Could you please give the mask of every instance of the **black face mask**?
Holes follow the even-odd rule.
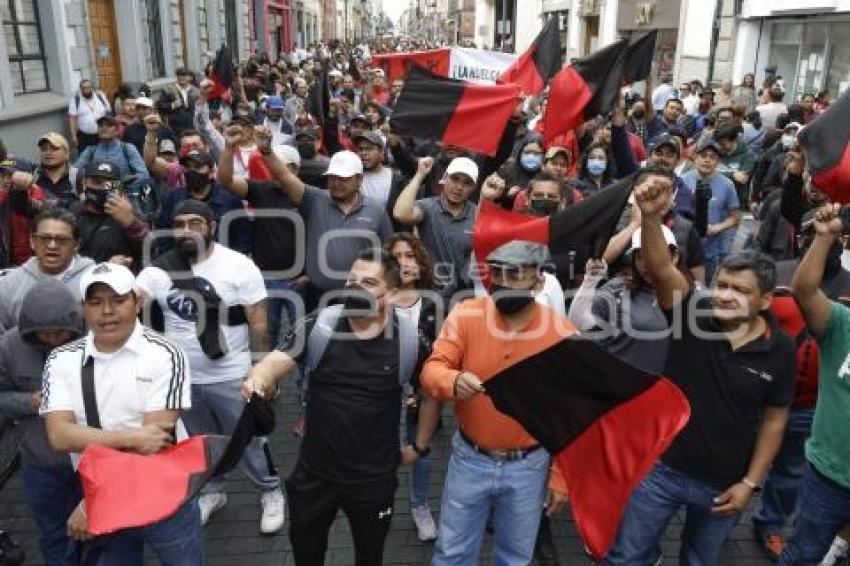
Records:
[[[108,198],[108,194],[107,191],[99,190],[92,190],[88,189],[84,191],[84,196],[85,202],[98,211],[102,213]]]
[[[211,184],[211,178],[206,174],[199,173],[195,171],[187,170],[185,174],[186,185],[189,192],[196,192]]]
[[[643,110],[637,110],[632,112],[632,117],[635,119],[640,120],[644,118],[645,116],[645,111]]]
[[[296,148],[299,154],[302,159],[311,159],[315,158],[316,154],[316,150],[315,145],[311,142],[296,143]]]
[[[528,204],[528,212],[534,216],[543,217],[550,216],[559,210],[559,202],[548,199],[531,199]]]
[[[375,297],[360,285],[354,284],[344,286],[342,294],[343,315],[348,316],[362,316],[373,313],[377,310],[377,306]]]
[[[508,315],[516,314],[535,302],[533,290],[529,289],[523,290],[515,290],[493,283],[491,283],[490,293],[493,297],[496,308],[501,314]]]

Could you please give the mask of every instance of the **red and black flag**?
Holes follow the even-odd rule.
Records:
[[[218,50],[214,62],[211,76],[209,77],[214,83],[213,89],[207,97],[212,100],[220,98],[226,94],[230,89],[234,80],[234,71],[232,57],[229,49],[225,44]]]
[[[254,437],[268,435],[274,427],[274,411],[271,403],[255,394],[246,405],[232,436],[194,436],[154,455],[141,455],[117,450],[101,445],[91,445],[86,448],[79,462],[78,471],[82,481],[88,521],[87,530],[94,535],[104,535],[128,528],[145,526],[165,519],[177,512],[181,506],[198,494],[203,486],[211,477],[225,473],[235,467],[247,446]]]
[[[622,516],[631,493],[686,424],[690,414],[690,407],[684,394],[668,379],[633,368],[586,339],[569,337],[511,366],[485,382],[484,387],[497,409],[515,419],[551,453],[567,484],[572,511],[579,531],[589,549],[600,560],[613,544]]]
[[[549,98],[543,118],[545,140],[547,144],[558,135],[576,128],[584,122],[609,111],[617,99],[622,82],[624,63],[628,46],[627,41],[623,39],[576,61],[559,72],[551,81]]]
[[[393,110],[391,122],[394,133],[429,140],[437,140],[491,156],[496,154],[499,142],[510,118],[519,103],[519,88],[515,85],[483,85],[441,77],[421,67],[414,67],[409,73],[403,90]]]
[[[529,48],[507,69],[497,79],[497,84],[518,84],[521,88],[523,95],[533,95],[542,92],[551,79],[560,71],[563,65],[558,18],[551,18]]]
[[[646,79],[650,74],[655,51],[658,30],[656,29],[631,40],[628,47],[623,69],[623,84],[630,84]]]
[[[424,67],[436,75],[446,77],[449,73],[451,54],[451,49],[447,48],[441,49],[403,53],[380,54],[372,56],[371,63],[373,67],[378,67],[384,70],[386,78],[389,83],[398,78],[404,79],[413,67]]]
[[[828,195],[831,201],[846,204],[850,203],[850,127],[850,89],[847,89],[828,109],[811,123],[802,129],[797,138],[805,152],[808,169],[811,174],[814,185]]]
[[[477,261],[484,262],[489,254],[500,246],[513,240],[526,240],[547,244],[556,266],[568,263],[562,260],[572,255],[585,259],[601,257],[608,242],[615,232],[617,224],[631,192],[633,178],[631,176],[621,180],[597,194],[548,217],[536,217],[503,209],[486,201],[482,203],[474,226],[473,239],[473,250]],[[486,281],[486,264],[479,267],[484,271]]]

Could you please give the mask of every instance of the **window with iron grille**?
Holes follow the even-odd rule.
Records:
[[[146,0],[146,20],[151,64],[153,77],[163,77],[166,75],[165,62],[163,48],[163,38],[160,11],[160,5],[159,0]]]
[[[49,86],[46,70],[46,63],[36,0],[0,0],[0,19],[2,23],[13,86],[13,91],[15,95],[47,91]]]

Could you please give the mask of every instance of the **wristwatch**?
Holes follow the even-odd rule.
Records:
[[[423,449],[419,448],[415,441],[408,444],[421,459],[429,455],[431,451],[431,447],[427,446]]]
[[[762,491],[762,487],[760,485],[745,477],[740,481],[749,488],[755,493],[759,493]]]

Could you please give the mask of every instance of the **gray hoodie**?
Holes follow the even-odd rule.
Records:
[[[17,324],[22,301],[24,296],[39,281],[57,280],[65,285],[79,301],[79,281],[85,271],[96,263],[91,258],[76,255],[68,269],[58,277],[53,276],[42,273],[38,267],[37,258],[33,257],[19,267],[6,271],[0,278],[0,335]]]
[[[63,329],[72,331],[74,340],[83,334],[84,326],[79,302],[67,286],[55,280],[49,280],[36,283],[24,297],[21,304],[19,325],[11,329],[0,338],[0,420],[18,419],[18,431],[21,437],[21,456],[25,463],[47,468],[71,464],[67,454],[58,454],[51,449],[47,439],[44,421],[30,405],[30,396],[33,391],[41,391],[43,367],[50,349],[39,342],[35,335],[36,331],[47,329]]]

